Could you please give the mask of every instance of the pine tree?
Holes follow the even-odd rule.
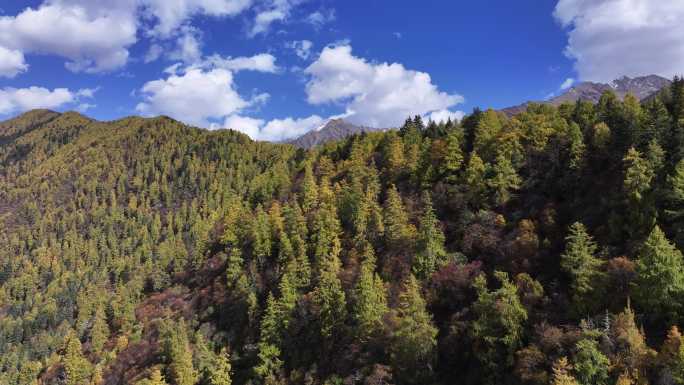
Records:
[[[568,362],[567,357],[562,357],[554,362],[553,367],[553,372],[552,385],[580,385],[577,381],[570,373],[572,366]]]
[[[413,264],[413,271],[418,279],[426,279],[442,265],[447,262],[447,254],[444,247],[445,237],[440,228],[440,223],[435,214],[429,192],[425,191],[423,194],[423,205],[424,207],[418,230],[417,245],[416,255]]]
[[[430,375],[429,369],[434,357],[434,353],[437,343],[436,338],[438,330],[433,324],[431,314],[427,311],[425,302],[420,291],[420,282],[411,274],[404,284],[404,289],[400,296],[396,315],[397,319],[396,327],[394,331],[390,349],[393,366],[406,383],[417,384],[423,383]]]
[[[354,306],[354,318],[357,323],[358,336],[361,341],[365,341],[373,336],[383,328],[383,318],[388,311],[387,296],[387,291],[384,283],[378,274],[375,273],[375,256],[371,245],[367,244],[364,249],[364,259],[361,266],[357,283],[354,292],[355,299]]]
[[[475,279],[473,286],[477,294],[477,299],[473,306],[473,310],[475,317],[471,327],[470,333],[475,343],[475,349],[477,356],[488,371],[486,382],[493,384],[500,383],[503,375],[514,362],[514,354],[520,346],[522,340],[523,326],[528,317],[527,312],[520,301],[515,284],[510,281],[506,273],[496,271],[495,275],[501,286],[498,290],[488,291],[485,277],[481,274]]]
[[[574,358],[574,370],[577,381],[580,385],[603,385],[607,383],[609,376],[610,361],[599,349],[598,342],[588,339],[583,339],[576,344]]]
[[[596,257],[597,246],[582,223],[577,222],[570,226],[568,235],[566,238],[566,248],[561,257],[561,267],[566,274],[570,277],[572,297],[576,307],[576,310],[583,311],[588,304],[587,302],[596,289],[600,282],[601,275],[600,268],[602,261]]]
[[[90,362],[83,355],[81,343],[75,332],[70,331],[65,340],[63,362],[67,385],[82,385],[86,384],[90,376],[91,366]]]
[[[456,129],[452,129],[448,134],[446,138],[446,154],[442,166],[442,172],[446,177],[447,181],[454,183],[456,180],[456,176],[463,166],[464,160],[464,156],[462,146],[462,132]]]
[[[94,316],[93,323],[90,333],[91,341],[91,345],[95,353],[100,354],[103,348],[109,337],[110,333],[109,327],[106,320],[105,316],[104,311],[100,305],[96,311]]]
[[[227,350],[224,348],[215,356],[214,361],[210,369],[209,379],[211,385],[231,385],[232,383],[231,374],[232,376],[232,367],[230,361],[230,356]]]
[[[487,168],[485,164],[476,152],[471,152],[469,160],[464,175],[465,188],[466,188],[468,200],[472,205],[478,207],[482,205],[483,198],[486,188],[485,176],[487,172]]]
[[[346,318],[346,299],[342,284],[338,276],[340,270],[341,264],[337,255],[330,255],[325,261],[320,274],[319,282],[314,294],[314,299],[319,308],[320,330],[321,335],[326,341],[334,343],[335,337],[340,335],[342,327]]]
[[[681,307],[681,297],[684,292],[684,258],[681,252],[672,245],[659,227],[655,226],[639,251],[636,265],[635,300],[645,309],[649,309],[653,315],[668,317],[676,316]]]
[[[514,191],[520,188],[521,180],[515,169],[511,163],[510,159],[501,154],[498,155],[494,164],[491,170],[492,176],[487,181],[488,186],[492,191],[494,203],[499,206],[505,205],[511,198]]]
[[[496,155],[495,140],[503,128],[504,119],[500,114],[500,113],[491,109],[487,109],[481,116],[475,130],[474,145],[474,151],[488,161],[492,161]]]
[[[312,169],[311,164],[307,162],[305,166],[304,174],[304,178],[302,184],[302,208],[305,213],[309,213],[317,206],[318,198],[318,188]]]
[[[625,191],[629,199],[635,202],[641,202],[645,197],[646,192],[651,188],[651,183],[654,176],[654,172],[647,160],[642,157],[641,153],[632,147],[628,151],[623,160],[625,167],[625,174],[624,185]]]
[[[167,370],[170,378],[175,385],[195,385],[199,378],[199,376],[193,365],[193,353],[188,338],[185,322],[183,320],[173,325],[166,325],[164,346],[168,362]]]
[[[682,225],[684,222],[684,160],[680,160],[676,165],[672,174],[667,179],[667,185],[665,195],[665,215],[666,219],[671,225],[675,238],[676,243],[680,246],[684,246],[684,228]]]
[[[384,207],[384,221],[385,237],[387,244],[392,247],[401,248],[407,244],[412,239],[415,232],[414,228],[409,222],[408,216],[404,207],[401,196],[395,186],[391,185],[387,191],[387,196]]]

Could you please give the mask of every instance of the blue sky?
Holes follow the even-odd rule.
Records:
[[[634,76],[653,73],[669,77],[684,70],[684,29],[680,25],[684,15],[684,2],[639,0],[488,0],[474,1],[428,0],[421,1],[357,0],[4,0],[0,6],[0,118],[12,116],[31,108],[78,109],[92,117],[108,120],[130,115],[169,115],[187,123],[210,128],[234,127],[257,139],[282,140],[321,126],[330,117],[344,117],[355,123],[385,127],[399,124],[409,114],[419,114],[429,118],[459,117],[476,106],[500,108],[532,100],[541,100],[580,80],[608,81],[622,75]]]

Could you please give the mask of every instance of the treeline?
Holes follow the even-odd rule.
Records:
[[[597,105],[582,101],[560,106],[534,105],[512,119],[493,110],[475,111],[460,122],[424,122],[418,117],[409,119],[398,131],[358,135],[308,151],[253,141],[233,131],[206,132],[163,118],[96,122],[72,113],[57,115],[35,112],[3,124],[0,139],[0,383],[17,384],[328,384],[684,384],[684,347],[680,330],[684,317],[684,85],[677,78],[671,88],[646,101],[605,93]]]

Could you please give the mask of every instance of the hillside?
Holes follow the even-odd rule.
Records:
[[[684,321],[684,83],[677,78],[669,90],[646,101],[605,91],[598,101],[556,106],[535,104],[512,118],[494,110],[478,111],[457,123],[424,125],[420,117],[410,119],[398,130],[363,133],[302,150],[292,145],[255,142],[239,132],[199,130],[165,117],[148,119],[133,117],[103,123],[72,112],[31,111],[0,126],[0,384],[91,385],[362,384],[366,385],[485,384],[677,384],[684,375],[684,346],[679,328]]]

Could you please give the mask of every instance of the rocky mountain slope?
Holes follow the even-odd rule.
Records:
[[[309,148],[332,141],[340,140],[352,135],[364,132],[378,131],[382,129],[355,125],[342,119],[331,119],[328,123],[318,130],[311,131],[297,138],[288,141],[286,142],[300,148]]]
[[[646,99],[671,84],[671,80],[655,75],[650,75],[632,78],[624,76],[609,83],[583,82],[569,89],[564,93],[541,103],[557,106],[564,103],[580,100],[584,100],[597,103],[604,92],[610,90],[614,92],[620,99],[631,93],[640,100]],[[510,116],[525,111],[529,102],[518,105],[501,110]]]

